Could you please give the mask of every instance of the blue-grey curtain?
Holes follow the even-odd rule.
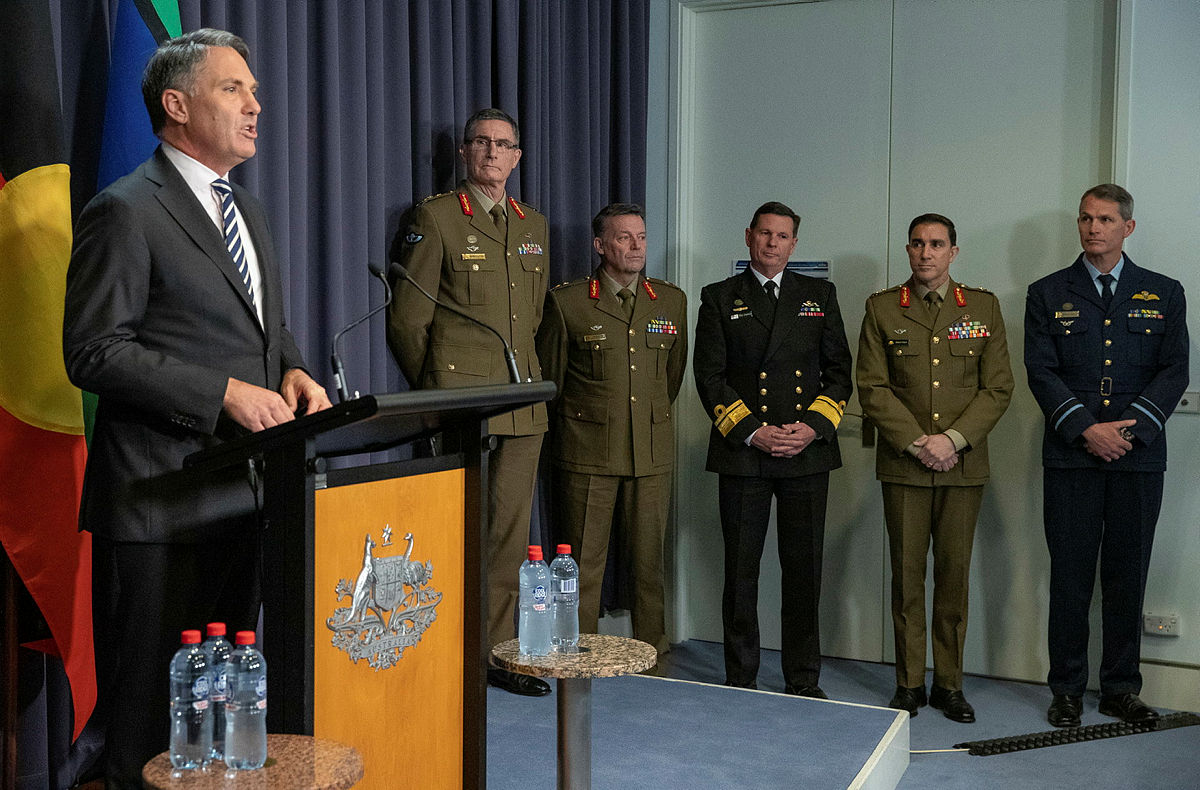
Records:
[[[463,123],[474,110],[494,105],[515,116],[521,127],[523,158],[509,185],[510,193],[538,207],[550,220],[553,279],[557,282],[586,273],[592,266],[590,219],[602,205],[615,200],[645,202],[648,0],[178,0],[184,31],[203,26],[229,29],[247,40],[262,105],[258,155],[232,174],[264,201],[282,257],[288,320],[315,376],[332,389],[328,358],[334,332],[382,300],[382,286],[367,274],[367,262],[384,263],[401,214],[422,197],[449,189],[462,174],[457,155]],[[76,212],[94,194],[112,20],[120,0],[47,0],[54,16]],[[91,757],[86,739],[70,751],[60,700],[25,710],[22,742],[25,787],[68,787]],[[351,390],[382,392],[405,388],[387,349],[382,317],[349,333],[342,351]],[[45,693],[62,699],[61,681],[29,690],[41,704]]]

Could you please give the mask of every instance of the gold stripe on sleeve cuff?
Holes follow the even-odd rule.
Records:
[[[839,403],[824,395],[817,397],[810,405],[807,409],[818,413],[824,417],[832,424],[835,429],[840,425],[844,410],[844,402]]]
[[[740,399],[727,407],[719,404],[714,409],[715,418],[714,424],[723,437],[728,435],[735,425],[743,419],[750,416],[750,411]]]

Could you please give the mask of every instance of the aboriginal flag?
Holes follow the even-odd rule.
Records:
[[[95,705],[96,693],[91,610],[91,536],[76,529],[86,451],[81,393],[67,379],[61,348],[65,281],[71,246],[70,167],[66,164],[60,88],[47,0],[3,0],[0,4],[0,28],[6,35],[0,50],[0,104],[6,120],[0,127],[0,543],[48,625],[51,639],[25,645],[61,657],[69,680],[74,712],[72,739],[77,738]]]

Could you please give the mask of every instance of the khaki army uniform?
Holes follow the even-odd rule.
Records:
[[[670,282],[642,277],[629,288],[634,294],[631,316],[627,318],[610,280],[599,273],[554,288],[547,294],[536,346],[546,379],[556,381],[560,394],[552,405],[554,458],[556,470],[557,535],[572,546],[580,565],[580,631],[596,632],[611,528],[615,523],[622,536],[623,566],[631,569],[634,583],[633,636],[667,651],[663,598],[663,543],[669,505],[674,454],[673,402],[679,390],[687,360],[687,311],[685,294]]]
[[[502,202],[508,220],[503,233],[488,212],[490,201],[464,181],[455,191],[425,199],[402,221],[392,254],[426,290],[495,329],[514,350],[520,375],[527,380],[542,380],[533,340],[541,317],[550,265],[546,218],[526,204],[507,198]],[[512,638],[517,571],[525,556],[538,458],[547,421],[545,404],[540,403],[489,419],[488,431],[500,439],[489,460],[488,632],[491,645]],[[509,383],[509,376],[501,342],[490,332],[432,303],[405,280],[395,283],[395,298],[388,311],[388,344],[411,388],[452,388]]]
[[[911,282],[869,296],[859,341],[857,382],[864,415],[879,428],[880,439],[876,452],[876,476],[882,483],[892,569],[892,600],[898,685],[910,688],[925,685],[925,569],[931,538],[934,558],[933,656],[934,684],[953,691],[962,688],[962,658],[967,616],[968,576],[975,524],[989,472],[987,435],[1008,407],[1014,385],[999,302],[992,293],[949,281],[935,319],[922,296],[928,291]],[[947,472],[933,472],[917,460],[912,442],[922,435],[948,434],[959,451],[958,463]]]

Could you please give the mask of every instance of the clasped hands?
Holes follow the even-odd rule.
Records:
[[[223,402],[223,409],[234,421],[253,432],[272,427],[293,420],[297,412],[303,409],[305,415],[330,408],[331,403],[325,390],[302,369],[293,367],[284,374],[279,393],[233,378],[229,379]]]
[[[946,472],[957,464],[959,457],[953,441],[945,434],[937,434],[933,435],[923,435],[914,441],[913,445],[919,449],[916,456],[918,461],[932,471],[939,472]]]
[[[1115,461],[1133,448],[1130,439],[1132,435],[1128,429],[1137,423],[1135,419],[1098,423],[1093,424],[1083,431],[1082,435],[1087,451],[1107,462]]]
[[[812,427],[804,423],[797,422],[781,426],[767,425],[757,428],[750,441],[752,446],[775,457],[784,458],[793,457],[801,452],[817,437]]]

